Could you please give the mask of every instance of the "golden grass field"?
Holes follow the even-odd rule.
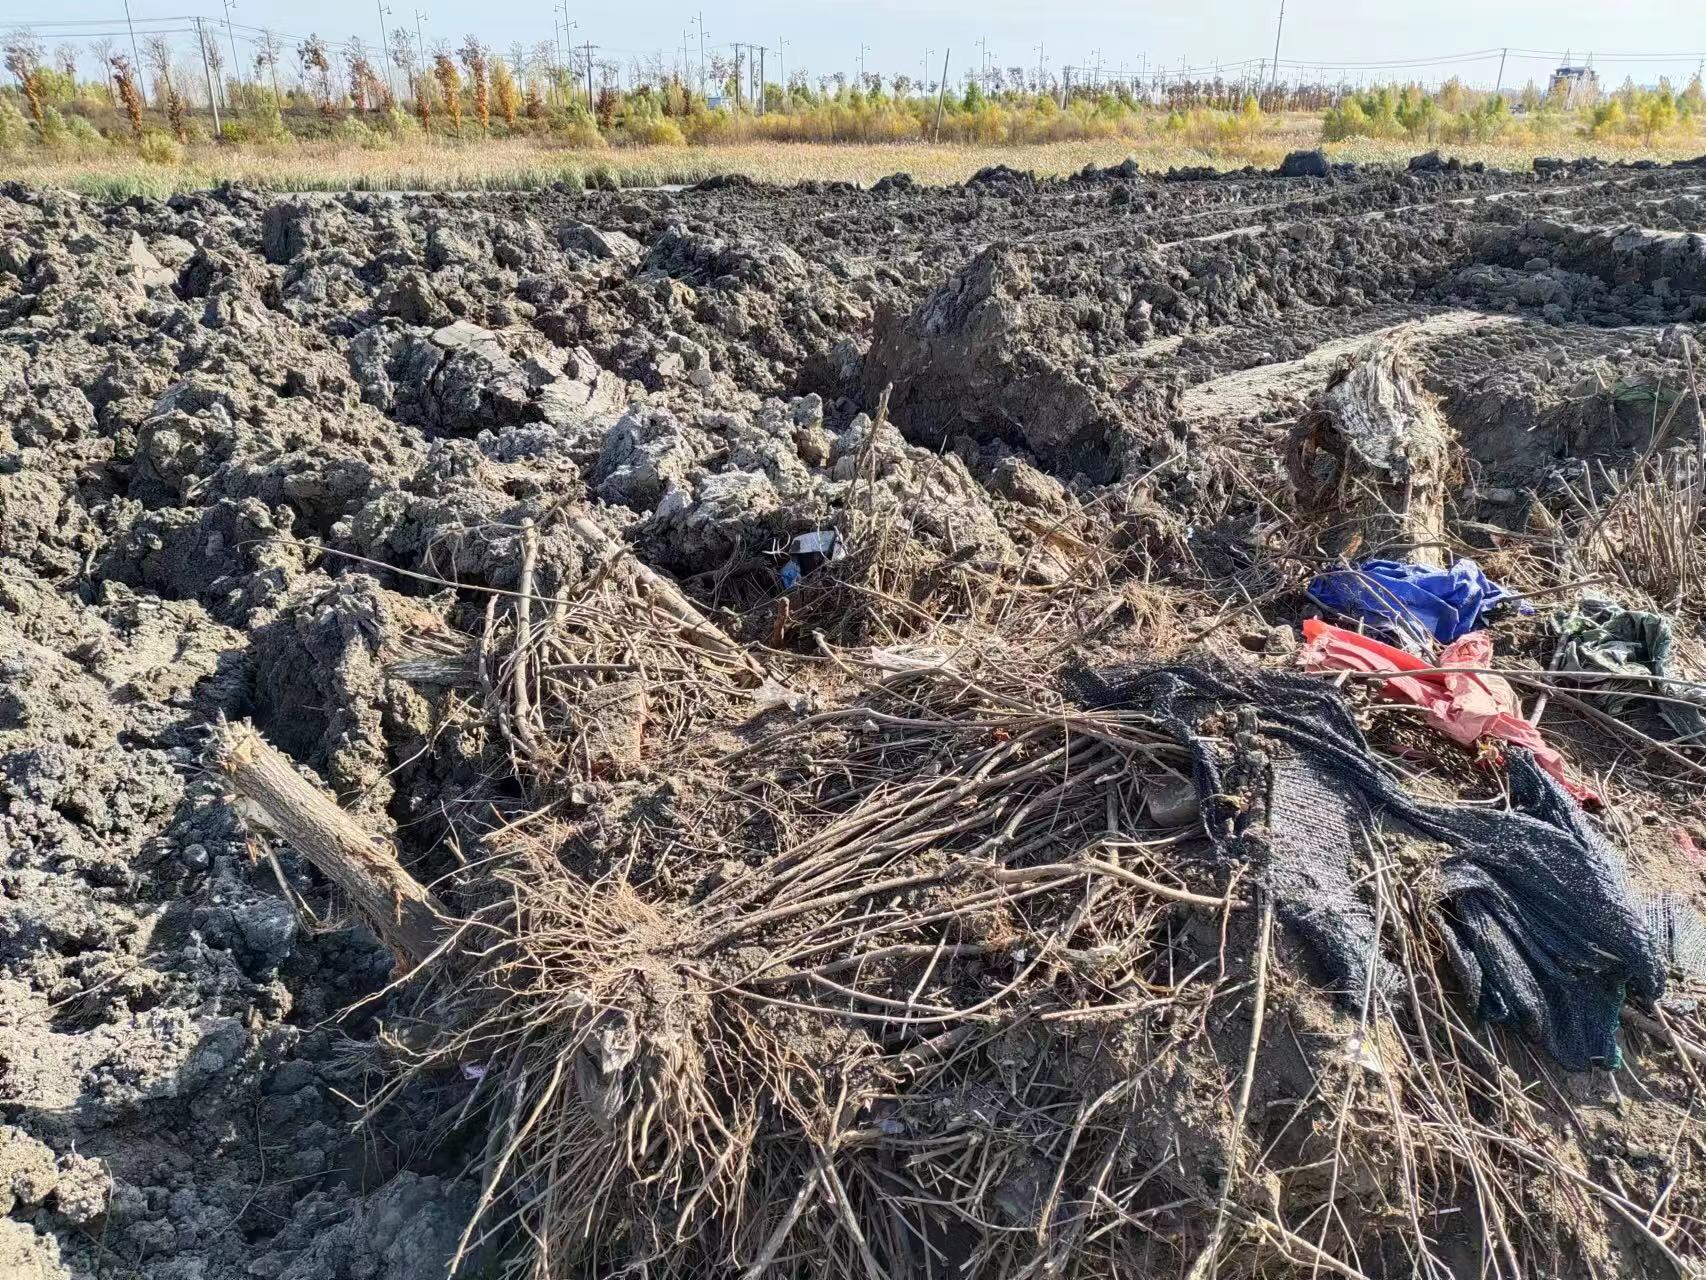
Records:
[[[566,149],[532,138],[468,140],[406,138],[376,149],[328,141],[302,141],[281,145],[189,146],[176,163],[153,164],[126,150],[84,157],[32,150],[5,160],[4,176],[35,185],[58,186],[94,193],[163,195],[230,183],[271,190],[468,190],[523,189],[595,177],[631,187],[689,183],[714,174],[740,172],[764,181],[841,180],[865,183],[902,170],[929,184],[962,181],[983,166],[998,162],[1052,176],[1134,157],[1148,171],[1188,165],[1272,167],[1291,149],[1321,145],[1332,160],[1399,164],[1428,145],[1411,141],[1360,139],[1322,145],[1318,117],[1297,115],[1274,121],[1254,139],[1198,145],[1162,133],[1029,145],[778,143]],[[1584,136],[1573,129],[1540,140],[1520,134],[1489,144],[1439,144],[1442,154],[1509,168],[1527,168],[1535,154],[1671,161],[1706,152],[1706,137],[1692,131],[1660,139],[1652,148]]]

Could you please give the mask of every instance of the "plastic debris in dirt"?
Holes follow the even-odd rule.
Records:
[[[1393,678],[1380,682],[1381,695],[1423,708],[1427,725],[1454,741],[1472,749],[1488,739],[1529,750],[1537,764],[1580,801],[1598,804],[1600,797],[1590,788],[1572,778],[1563,757],[1546,742],[1538,727],[1522,716],[1518,697],[1506,679],[1486,672],[1493,662],[1492,642],[1486,632],[1474,632],[1445,647],[1431,663],[1380,641],[1310,618],[1302,624],[1306,643],[1299,655],[1299,664],[1309,671],[1345,670],[1370,673],[1392,673]]]
[[[845,554],[844,542],[839,533],[831,528],[801,534],[791,540],[784,551],[789,557],[781,567],[780,576],[783,588],[788,591],[797,586],[804,576],[824,563],[842,559]]]
[[[1577,674],[1581,682],[1629,690],[1629,696],[1601,699],[1598,706],[1613,715],[1627,715],[1645,700],[1658,712],[1677,738],[1706,745],[1706,685],[1671,682],[1672,620],[1661,613],[1629,609],[1602,597],[1584,596],[1572,612],[1553,618],[1551,625],[1558,642],[1550,665],[1553,672]]]
[[[1406,648],[1425,652],[1434,641],[1446,645],[1477,629],[1487,612],[1514,597],[1488,578],[1473,560],[1459,559],[1448,569],[1397,561],[1375,559],[1353,567],[1328,570],[1314,577],[1306,594],[1320,606],[1340,616],[1360,621],[1397,637]],[[1522,612],[1532,613],[1532,607],[1522,604]]]
[[[1084,705],[1130,709],[1150,716],[1192,754],[1194,784],[1205,828],[1221,860],[1248,868],[1273,901],[1280,919],[1316,959],[1322,978],[1348,1007],[1359,1006],[1370,983],[1400,1006],[1398,974],[1381,957],[1368,867],[1377,863],[1375,840],[1407,839],[1441,845],[1431,912],[1470,1009],[1483,1021],[1507,1025],[1542,1044],[1567,1069],[1617,1065],[1616,1033],[1625,996],[1651,1002],[1664,992],[1666,939],[1654,937],[1649,907],[1634,895],[1622,859],[1560,784],[1522,746],[1509,749],[1510,809],[1431,803],[1414,798],[1371,751],[1343,698],[1323,679],[1252,670],[1167,667],[1080,674],[1068,682]]]

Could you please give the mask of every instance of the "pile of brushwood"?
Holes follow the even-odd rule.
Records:
[[[655,574],[606,565],[560,596],[527,530],[520,590],[489,594],[484,633],[469,650],[403,659],[478,690],[511,777],[537,808],[488,832],[481,858],[428,888],[245,725],[221,730],[214,755],[242,812],[328,871],[396,953],[407,1014],[391,1026],[399,1090],[447,1078],[466,1090],[445,1129],[475,1135],[481,1196],[458,1256],[464,1271],[534,1275],[1091,1276],[1566,1274],[1629,1246],[1685,1270],[1701,1205],[1673,1150],[1669,1178],[1653,1194],[1586,1166],[1567,1095],[1533,1045],[1466,1013],[1437,936],[1437,849],[1374,832],[1364,889],[1391,981],[1328,993],[1251,870],[1216,855],[1185,745],[1143,708],[1088,710],[1072,696],[1057,630],[1020,605],[1004,629],[881,648],[823,648],[814,663],[749,657]],[[582,707],[610,707],[624,699],[666,698],[665,730],[641,739],[623,778],[586,758]],[[1631,1015],[1691,1073],[1701,1055],[1699,1017],[1658,1007]],[[1109,607],[1128,623],[1118,646],[1169,642],[1130,593]],[[1194,731],[1237,743],[1251,726],[1231,714]]]

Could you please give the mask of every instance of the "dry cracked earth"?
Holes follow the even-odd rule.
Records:
[[[439,1273],[474,1203],[468,1152],[433,1123],[462,1081],[353,1125],[379,1087],[390,959],[369,931],[328,910],[325,883],[289,850],[252,848],[202,763],[208,725],[248,717],[359,816],[396,831],[407,861],[428,879],[459,858],[457,805],[487,769],[481,728],[387,666],[388,645],[412,628],[477,626],[477,607],[442,581],[513,589],[522,522],[577,503],[742,637],[811,644],[772,626],[786,541],[833,523],[862,469],[918,542],[993,571],[1048,578],[1029,529],[1133,485],[1188,533],[1194,549],[1170,570],[1183,582],[1233,584],[1248,567],[1246,533],[1282,477],[1276,442],[1337,357],[1369,335],[1403,326],[1468,455],[1459,513],[1505,524],[1588,457],[1640,446],[1653,402],[1605,392],[1682,377],[1677,330],[1706,324],[1706,167],[1540,166],[1540,173],[1474,172],[1424,162],[1402,171],[1146,176],[1125,167],[1049,182],[997,169],[960,187],[710,184],[683,191],[281,198],[242,190],[119,203],[0,185],[0,1212],[0,1276],[410,1280]],[[890,386],[888,422],[870,419]]]

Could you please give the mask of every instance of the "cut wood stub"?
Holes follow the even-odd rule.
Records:
[[[1384,339],[1368,345],[1336,369],[1310,410],[1300,418],[1288,441],[1287,463],[1294,494],[1301,512],[1329,518],[1320,542],[1329,556],[1398,558],[1439,567],[1445,563],[1445,496],[1452,477],[1454,435],[1435,398],[1420,384],[1400,339]]]
[[[231,790],[236,810],[249,822],[282,839],[334,882],[393,954],[401,970],[411,970],[426,960],[448,937],[452,927],[434,896],[402,867],[390,843],[363,830],[333,799],[303,776],[293,763],[246,724],[223,724],[213,735],[212,760]]]

